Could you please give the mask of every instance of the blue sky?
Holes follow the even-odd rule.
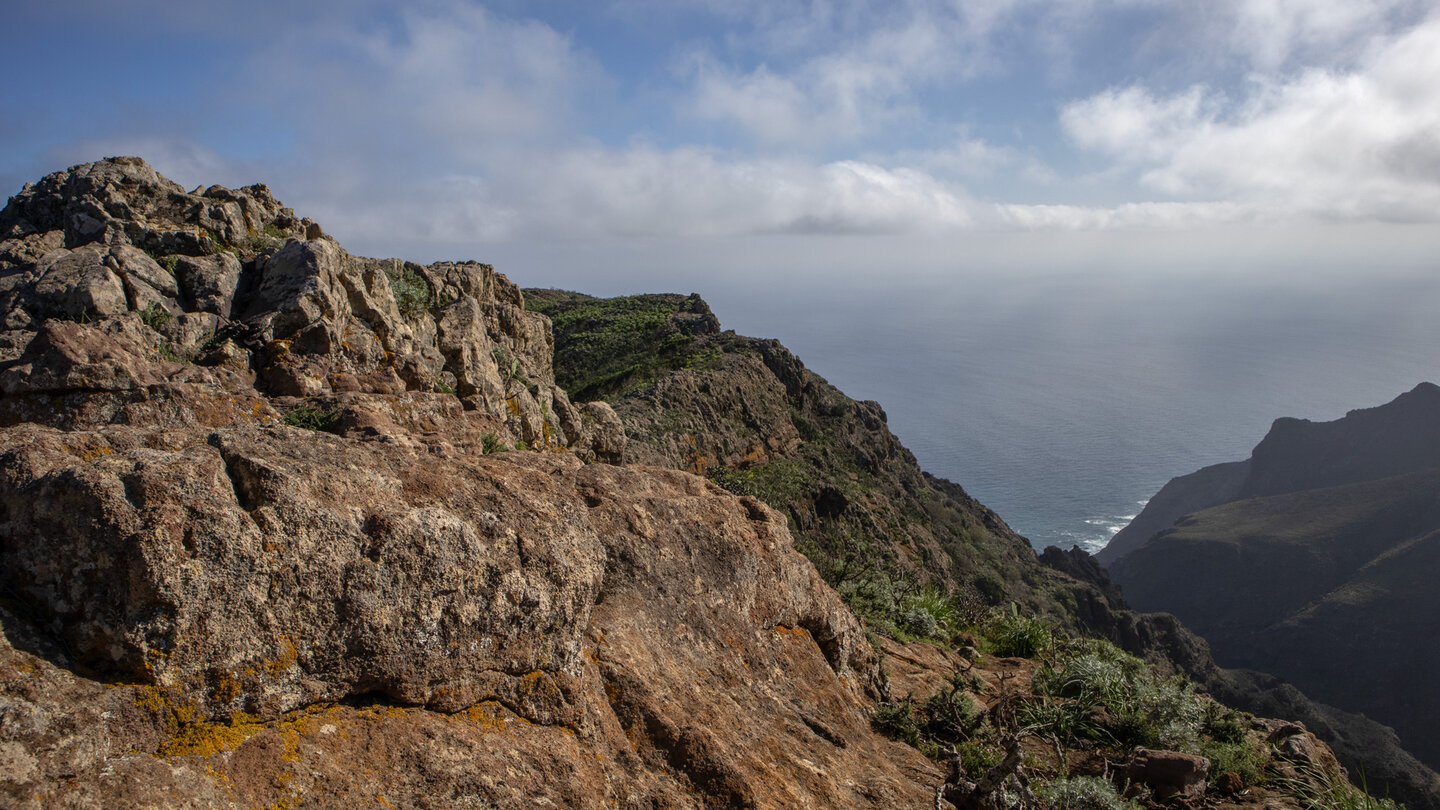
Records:
[[[140,154],[183,185],[264,182],[297,211],[314,216],[353,250],[426,259],[448,256],[663,267],[696,250],[776,250],[796,267],[905,245],[917,266],[950,261],[961,248],[994,262],[1061,262],[1081,245],[1101,256],[1131,257],[1140,243],[1157,262],[1186,250],[1217,261],[1216,243],[1300,263],[1338,251],[1416,261],[1433,253],[1440,210],[1440,6],[1415,0],[956,0],[774,2],[770,0],[465,1],[180,3],[22,2],[10,4],[0,66],[11,79],[0,91],[0,181],[9,192],[44,173],[109,154]]]

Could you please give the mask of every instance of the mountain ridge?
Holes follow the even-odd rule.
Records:
[[[1172,611],[1210,642],[1217,658],[1227,664],[1265,670],[1287,678],[1319,698],[1394,726],[1409,749],[1432,765],[1440,761],[1440,751],[1429,732],[1440,717],[1433,685],[1440,676],[1440,650],[1433,641],[1433,618],[1440,609],[1428,586],[1440,518],[1440,390],[1424,382],[1386,405],[1356,410],[1330,423],[1278,419],[1249,461],[1230,466],[1222,475],[1228,496],[1213,500],[1216,490],[1196,491],[1194,475],[1173,480],[1158,498],[1157,513],[1137,522],[1143,533],[1171,519],[1139,546],[1130,537],[1108,568],[1130,601],[1143,609]],[[1182,515],[1170,506],[1179,502],[1201,507]]]
[[[14,807],[372,806],[457,807],[880,807],[1051,803],[1071,773],[1096,776],[1152,806],[1177,789],[1222,809],[1257,800],[1298,809],[1308,792],[1357,799],[1328,748],[1298,724],[1243,716],[1196,693],[1174,668],[1216,671],[1203,644],[1171,618],[1121,610],[1100,587],[1043,566],[1018,536],[954,484],[926,477],[884,426],[883,408],[846,399],[776,343],[720,334],[698,299],[665,299],[675,317],[621,320],[612,333],[634,336],[658,385],[695,409],[655,408],[632,427],[606,402],[573,403],[555,377],[554,324],[495,268],[471,262],[416,263],[351,256],[315,222],[296,217],[260,186],[182,190],[137,158],[112,158],[50,175],[11,198],[0,218],[0,797]],[[1017,705],[1076,712],[1080,704],[1041,673],[1099,655],[1172,703],[1167,711],[1128,704],[1103,721],[1131,742],[1064,749],[1020,727]],[[879,640],[796,545],[808,546],[833,578],[858,564],[850,600],[868,593],[898,639]],[[769,391],[748,410],[716,407],[714,372],[738,373]],[[1098,641],[1067,640],[1020,605],[1146,651],[1151,667]],[[929,694],[895,695],[881,653],[930,665],[905,683],[943,684]],[[1190,774],[1179,786],[1150,771],[1139,743],[1185,745],[1167,756]],[[656,451],[687,465],[713,455],[711,479],[662,466],[621,464],[628,453]],[[680,436],[693,415],[691,439],[634,446],[625,435]],[[1323,711],[1292,690],[1266,688],[1302,713]],[[650,378],[618,368],[611,381],[643,390]],[[875,554],[822,555],[847,548],[837,525]],[[1196,750],[1235,770],[1211,773]],[[1008,609],[963,599],[967,587]],[[935,741],[963,746],[947,761]],[[736,416],[729,432],[706,426]]]

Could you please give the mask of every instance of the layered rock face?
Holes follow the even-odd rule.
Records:
[[[870,731],[870,702],[885,689],[877,657],[858,622],[794,547],[783,517],[682,472],[585,462],[619,458],[624,434],[608,406],[573,408],[551,377],[549,321],[523,310],[519,290],[483,264],[405,265],[351,257],[317,228],[279,207],[262,187],[186,194],[135,159],[110,160],[51,176],[13,198],[3,214],[0,358],[0,803],[7,807],[385,806],[438,807],[897,807],[927,802],[940,774],[916,751]],[[489,452],[524,441],[534,452]]]
[[[1431,766],[1440,765],[1440,745],[1433,731],[1440,722],[1440,649],[1434,623],[1440,607],[1432,581],[1440,560],[1440,388],[1427,383],[1381,407],[1357,411],[1329,424],[1279,419],[1248,461],[1218,468],[1228,479],[1223,487],[1209,486],[1202,473],[1173,481],[1161,492],[1167,496],[1144,525],[1169,524],[1111,564],[1110,571],[1130,602],[1142,609],[1171,611],[1207,639],[1220,662],[1267,671],[1289,680],[1317,698],[1394,726],[1406,747]],[[1173,515],[1172,504],[1186,502],[1206,507],[1185,515]],[[1206,502],[1228,492],[1217,504]]]

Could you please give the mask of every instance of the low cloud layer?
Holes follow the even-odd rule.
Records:
[[[160,5],[140,3],[129,11],[167,36],[207,38],[214,61],[188,66],[200,78],[137,88],[148,114],[96,114],[82,130],[45,130],[46,113],[0,134],[10,156],[0,175],[22,179],[38,165],[138,152],[184,183],[262,181],[342,235],[395,231],[399,240],[486,244],[519,240],[856,234],[957,234],[994,231],[1097,231],[1336,221],[1435,223],[1440,207],[1440,11],[1411,0],[1224,0],[1198,11],[1158,0],[1086,0],[1061,7],[1035,0],[761,3],[619,1],[549,18],[523,4],[422,0],[399,8],[378,4],[320,4],[294,15],[263,1],[246,12],[192,9],[176,18]],[[77,23],[63,12],[28,5],[19,13],[42,38],[48,26]],[[100,4],[91,9],[90,36],[104,38],[103,26],[139,25]]]

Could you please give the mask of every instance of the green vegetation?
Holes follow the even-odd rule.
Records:
[[[506,451],[508,449],[502,441],[493,433],[487,433],[482,436],[482,452],[487,454]]]
[[[1034,793],[1047,806],[1055,810],[1140,810],[1141,804],[1120,797],[1113,784],[1099,777],[1087,776],[1079,776],[1071,778],[1057,778],[1039,785]]]
[[[1362,785],[1357,787],[1346,780],[1344,775],[1329,769],[1320,769],[1308,766],[1300,766],[1297,771],[1304,778],[1283,780],[1283,785],[1291,789],[1310,810],[1397,810],[1397,804],[1389,798],[1377,799],[1370,796],[1362,774]]]
[[[574,401],[611,400],[652,385],[662,374],[676,369],[713,367],[721,358],[721,350],[690,327],[710,313],[700,298],[671,295],[645,295],[599,299],[575,293],[550,290],[530,290],[526,292],[526,308],[547,315],[552,321],[558,347],[563,341],[564,351],[556,351],[555,376]]]
[[[531,382],[521,373],[518,358],[505,347],[496,345],[491,351],[501,376],[506,381],[517,381],[520,385],[528,387]]]
[[[153,302],[140,312],[140,319],[145,325],[158,330],[160,326],[173,320],[173,316],[168,312],[157,302]]]
[[[993,653],[1000,656],[1030,658],[1050,649],[1054,639],[1051,629],[1037,618],[1021,615],[1017,604],[1012,603],[1008,612],[995,611],[983,627],[983,633]]]
[[[303,405],[288,411],[285,415],[285,424],[309,430],[329,432],[338,432],[339,421],[342,413],[341,408],[323,409],[308,405]]]
[[[384,267],[384,272],[391,285],[393,295],[398,308],[402,316],[408,318],[428,310],[433,300],[433,295],[428,282],[418,271],[418,267],[410,263],[395,260]]]

